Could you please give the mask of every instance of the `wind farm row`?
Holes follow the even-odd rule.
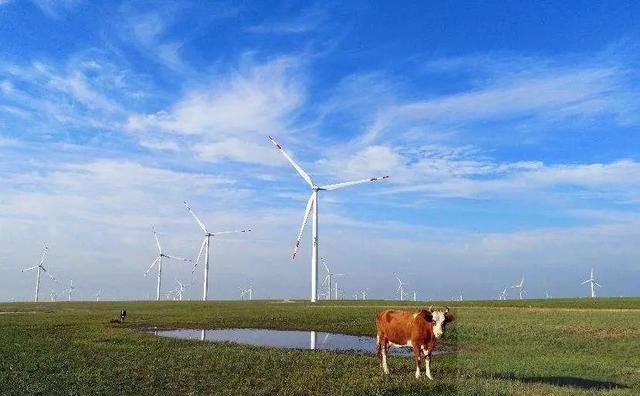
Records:
[[[310,301],[314,302],[320,299],[345,299],[345,288],[340,286],[339,278],[344,279],[345,273],[333,273],[326,260],[319,257],[319,192],[324,191],[331,191],[366,183],[387,180],[389,176],[384,176],[325,185],[317,185],[309,174],[293,159],[273,137],[269,136],[271,142],[307,184],[311,191],[292,253],[292,259],[295,259],[301,244],[303,234],[310,216],[312,220],[311,279]],[[156,288],[155,299],[159,301],[162,297],[163,267],[165,260],[174,260],[186,263],[194,262],[191,273],[195,273],[201,260],[204,260],[202,292],[202,300],[207,301],[209,293],[209,280],[210,274],[212,238],[222,235],[251,232],[251,229],[243,229],[212,232],[196,214],[188,201],[184,201],[184,205],[202,233],[200,248],[194,260],[165,253],[155,228],[151,226],[158,252],[156,257],[144,273],[147,277],[155,267],[156,271]],[[44,266],[47,258],[48,246],[45,245],[39,264],[22,271],[36,270],[36,279],[34,300],[39,302],[39,293],[41,281],[41,273],[45,273],[52,281],[57,282],[56,278]],[[393,271],[393,276],[397,282],[397,293],[399,301],[418,300],[418,292],[413,290],[410,297],[408,290],[408,282],[401,280],[397,273]],[[186,289],[193,287],[192,283],[182,282],[176,279],[175,287],[166,293],[166,299],[184,300]],[[497,300],[506,300],[509,296],[508,290],[516,289],[518,299],[523,299],[526,294],[524,275],[519,283],[498,291]],[[254,296],[253,285],[243,287],[237,286],[240,299],[252,300]],[[595,281],[592,268],[590,278],[581,283],[590,286],[590,297],[596,298],[595,288],[602,286]],[[364,288],[352,290],[354,299],[366,300],[369,288]],[[318,265],[320,261],[327,272],[322,284],[318,285]],[[68,286],[64,290],[68,301],[71,301],[75,288],[71,279]],[[465,298],[462,292],[451,299],[461,301]],[[94,297],[98,302],[102,295],[102,290],[98,290]],[[57,295],[51,290],[50,301],[57,301]],[[545,292],[545,297],[550,298],[549,292]]]

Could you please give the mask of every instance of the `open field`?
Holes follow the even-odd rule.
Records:
[[[456,315],[456,322],[447,328],[445,343],[456,353],[433,358],[432,366],[435,381],[414,379],[412,358],[394,357],[390,359],[391,376],[383,376],[376,357],[332,352],[285,350],[220,343],[209,343],[161,338],[139,332],[136,328],[144,326],[206,328],[223,327],[245,327],[329,331],[360,335],[374,335],[374,314],[385,307],[399,306],[397,302],[369,301],[324,302],[317,304],[264,301],[242,302],[134,302],[22,303],[0,304],[0,395],[200,395],[220,394],[235,395],[399,395],[441,394],[478,395],[639,395],[640,388],[640,299],[620,299],[539,300],[448,303]],[[130,315],[125,325],[109,323],[124,306]]]

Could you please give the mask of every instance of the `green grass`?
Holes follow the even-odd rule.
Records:
[[[640,299],[617,299],[539,300],[449,303],[456,315],[456,322],[447,328],[446,345],[457,352],[432,359],[432,368],[436,381],[415,380],[412,357],[390,357],[391,376],[383,375],[376,357],[332,352],[286,350],[222,343],[206,343],[157,337],[137,331],[142,326],[202,328],[241,327],[330,331],[361,335],[374,335],[374,314],[392,303],[379,301],[326,302],[315,304],[259,301],[249,302],[176,302],[26,303],[0,304],[0,312],[23,312],[0,315],[0,395],[339,395],[567,395],[640,395]],[[108,323],[118,314],[121,307],[128,309],[129,317],[125,325]],[[406,302],[405,308],[418,304]]]

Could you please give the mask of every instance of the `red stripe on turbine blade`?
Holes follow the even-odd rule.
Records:
[[[299,247],[300,241],[297,241],[296,244],[296,248]]]
[[[385,176],[383,176],[382,179],[387,179],[391,176],[387,175]]]

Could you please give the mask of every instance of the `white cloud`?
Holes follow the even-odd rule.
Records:
[[[139,131],[160,130],[170,134],[196,136],[202,140],[194,145],[193,149],[203,160],[218,161],[225,159],[258,163],[270,162],[274,157],[268,144],[264,144],[266,135],[273,133],[286,133],[295,112],[304,102],[304,94],[298,71],[298,62],[290,58],[279,58],[264,64],[253,65],[216,78],[210,84],[190,90],[169,109],[153,114],[137,114],[129,117],[128,126],[129,131]]]
[[[566,118],[571,116],[588,117],[607,115],[626,122],[632,112],[635,97],[624,83],[626,71],[620,68],[608,66],[593,66],[546,70],[538,74],[533,73],[518,74],[466,92],[437,97],[432,99],[409,101],[383,108],[361,137],[361,143],[368,144],[383,138],[393,132],[396,138],[399,131],[415,123],[427,123],[431,125],[458,125],[489,120],[503,120],[515,117],[544,117],[552,119]]]
[[[138,141],[140,145],[147,148],[152,150],[167,151],[179,151],[179,147],[176,141],[170,140],[160,140],[142,139]]]
[[[82,3],[82,0],[32,0],[33,3],[46,15],[51,18],[57,19],[60,18],[65,14],[75,9],[78,5]]]

